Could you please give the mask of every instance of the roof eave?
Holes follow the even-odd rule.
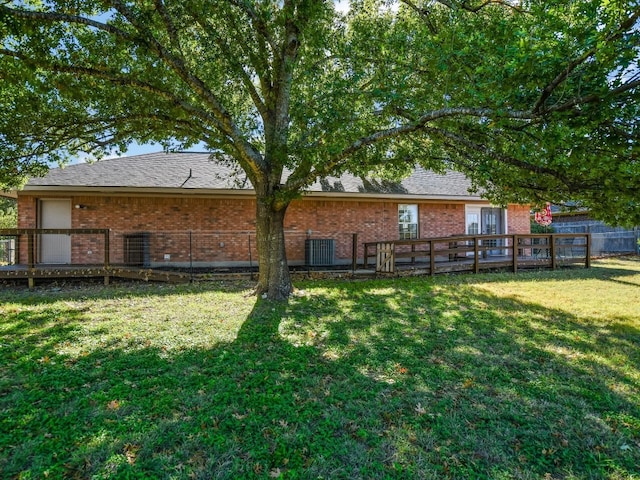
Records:
[[[180,195],[197,195],[201,196],[214,195],[237,196],[249,197],[254,195],[254,190],[226,189],[183,188],[165,187],[124,187],[102,186],[71,186],[49,185],[28,185],[18,193],[64,193],[85,194],[89,195],[94,194],[114,194],[121,195],[126,194],[149,195],[167,194]]]
[[[432,194],[405,194],[383,193],[365,192],[367,193],[341,192],[322,192],[314,191],[305,193],[305,197],[314,197],[339,199],[341,198],[355,200],[369,199],[382,200],[400,200],[405,202],[431,200],[464,201],[472,201],[483,200],[481,196],[477,195],[454,195]]]
[[[49,185],[27,185],[19,193],[85,194],[89,195],[102,194],[126,195],[124,194],[146,195],[169,194],[173,195],[241,197],[245,198],[255,196],[255,191],[251,189],[224,189],[153,187],[119,187],[97,186],[71,186]],[[477,201],[484,200],[480,195],[406,194],[363,192],[328,192],[312,191],[304,193],[304,197],[358,200],[397,200],[406,202],[417,201]],[[13,198],[18,198],[14,191]]]
[[[15,199],[17,199],[17,191],[15,190],[4,191],[0,190],[0,197]]]

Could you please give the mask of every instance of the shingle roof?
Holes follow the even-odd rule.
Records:
[[[91,164],[84,163],[51,169],[45,177],[30,179],[24,190],[43,190],[49,187],[56,190],[67,188],[75,190],[114,189],[130,190],[135,189],[177,189],[181,191],[194,193],[200,190],[242,191],[249,192],[253,189],[243,172],[236,172],[232,166],[212,160],[209,153],[156,153],[102,160]],[[340,178],[330,177],[317,181],[307,190],[312,194],[332,196],[340,195],[387,196],[416,196],[430,198],[480,198],[469,193],[470,182],[463,174],[451,171],[443,175],[417,167],[412,175],[399,182],[361,178],[350,174],[344,174]]]
[[[230,181],[231,169],[209,159],[209,153],[152,153],[141,155],[102,160],[91,164],[87,163],[69,165],[63,168],[52,168],[45,177],[30,179],[26,186],[112,187],[163,188],[195,188],[218,189],[233,188]]]

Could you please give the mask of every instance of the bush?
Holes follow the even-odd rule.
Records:
[[[534,221],[532,221],[531,224],[531,233],[537,234],[540,233],[554,233],[555,229],[553,225],[548,226],[544,226],[540,225]]]

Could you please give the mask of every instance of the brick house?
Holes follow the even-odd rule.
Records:
[[[31,179],[18,193],[18,228],[110,228],[111,263],[118,264],[221,266],[245,265],[256,262],[254,191],[244,175],[223,164],[211,161],[208,153],[157,153],[99,161],[93,164],[77,164],[51,170],[46,177]],[[363,243],[404,238],[423,238],[467,234],[498,233],[525,234],[530,232],[529,206],[509,205],[507,209],[495,208],[476,194],[469,194],[470,181],[460,173],[452,172],[442,175],[417,168],[411,176],[399,182],[364,179],[347,174],[339,178],[325,178],[311,186],[306,195],[292,203],[287,212],[285,227],[288,260],[292,264],[305,264],[305,240],[323,239],[332,241],[333,263],[351,263],[354,234],[357,234],[358,259],[363,257]],[[40,263],[82,263],[99,256],[102,247],[99,238],[67,239],[57,237],[50,247],[44,237],[38,253]]]

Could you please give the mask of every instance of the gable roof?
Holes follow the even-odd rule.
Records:
[[[45,177],[31,178],[23,188],[25,192],[36,191],[151,193],[216,194],[254,195],[253,188],[243,172],[239,172],[229,165],[212,160],[209,153],[180,152],[176,153],[156,153],[102,160],[91,164],[84,163],[51,169]],[[481,199],[479,195],[469,193],[470,182],[462,173],[450,171],[443,175],[417,167],[412,175],[398,182],[360,178],[348,173],[338,177],[328,177],[317,181],[306,190],[310,196],[378,198],[455,199],[462,200]]]

